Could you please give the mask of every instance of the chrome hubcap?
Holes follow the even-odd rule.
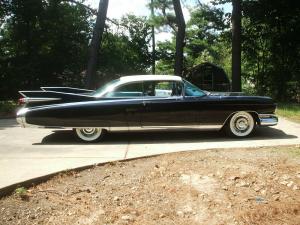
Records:
[[[83,135],[86,136],[90,136],[94,134],[96,132],[97,132],[96,128],[85,128],[80,130]]]
[[[241,131],[246,131],[244,130],[248,129],[249,125],[247,118],[243,117],[244,118],[238,118],[236,121],[235,125],[237,129]]]
[[[76,128],[76,132],[78,137],[83,140],[86,141],[93,141],[99,138],[102,134],[102,129],[100,128]]]
[[[244,137],[248,135],[252,132],[254,128],[255,122],[252,116],[248,112],[240,111],[232,116],[229,126],[232,133],[233,134],[236,136],[240,137]]]

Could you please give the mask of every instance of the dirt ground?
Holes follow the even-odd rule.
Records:
[[[59,225],[66,224],[173,224],[261,224],[277,225],[282,224],[300,224],[300,146],[244,149],[226,149],[175,153],[125,162],[115,162],[76,173],[68,172],[55,177],[47,182],[4,198],[0,199],[0,224],[55,224]]]

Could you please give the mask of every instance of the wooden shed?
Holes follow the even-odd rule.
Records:
[[[212,91],[228,92],[232,89],[231,88],[230,82],[227,75],[224,70],[220,67],[214,64],[207,62],[200,64],[188,70],[185,74],[185,78],[192,83],[196,85],[203,90]]]

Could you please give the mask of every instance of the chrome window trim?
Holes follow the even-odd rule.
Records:
[[[130,99],[141,99],[142,97],[144,100],[146,96],[146,98],[159,99],[166,99],[176,97],[183,97],[184,95],[184,82],[180,81],[172,80],[147,80],[145,81],[134,81],[126,83],[124,83],[117,85],[111,90],[107,91],[107,92],[102,94],[101,96],[97,97],[98,98],[102,97],[105,98],[108,93],[116,91],[116,89],[120,88],[128,84],[136,83],[141,82],[143,87],[143,94],[144,92],[144,82],[151,81],[155,81],[159,82],[161,81],[166,82],[168,81],[173,82],[177,82],[181,84],[183,88],[181,95],[175,96],[162,97],[150,96],[146,95],[131,97],[133,96],[123,97],[108,97],[106,98],[119,99],[125,98]],[[195,97],[194,95],[193,97]]]

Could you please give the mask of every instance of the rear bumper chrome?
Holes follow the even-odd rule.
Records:
[[[16,121],[22,126],[20,127],[26,128],[24,127],[28,127],[28,123],[27,125],[25,117],[27,111],[29,110],[27,108],[23,108],[21,109],[17,112],[16,119]]]
[[[259,120],[260,127],[261,126],[274,126],[278,124],[278,117],[276,115],[272,114],[258,114]]]

